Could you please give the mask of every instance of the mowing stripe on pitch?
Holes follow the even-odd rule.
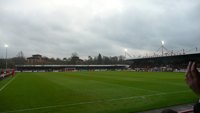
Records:
[[[106,84],[110,85],[115,86],[125,87],[133,89],[138,90],[149,92],[156,93],[162,93],[159,91],[151,90],[147,89],[139,88],[131,86],[125,86],[120,84],[116,84],[104,82],[98,81],[93,80],[93,81],[98,82],[102,84]]]
[[[21,109],[9,111],[1,112],[0,113],[7,113],[18,112],[31,111],[36,110],[47,109],[52,108],[63,107],[67,107],[79,105],[91,104],[98,103],[109,102],[123,100],[127,100],[131,99],[142,98],[142,99],[147,97],[158,96],[163,95],[174,94],[181,93],[190,92],[189,90],[187,91],[180,91],[168,93],[161,93],[148,95],[136,96],[129,97],[117,98],[112,99],[100,100],[94,101],[82,102],[69,104],[61,105],[54,105],[50,106],[38,107],[33,108]]]
[[[13,77],[4,85],[0,88],[0,92],[10,84],[16,77],[15,75],[14,77]]]

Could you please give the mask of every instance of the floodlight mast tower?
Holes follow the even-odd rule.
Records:
[[[7,70],[7,51],[8,45],[6,43],[4,46],[6,49],[6,60],[5,58],[6,62],[6,72]]]
[[[164,41],[161,41],[162,45],[161,47],[162,49],[162,57],[164,53]]]
[[[128,50],[125,48],[124,50],[125,54],[125,58],[126,60],[126,55]]]
[[[162,56],[164,56],[164,51],[168,51],[164,46],[165,42],[163,41],[161,41],[161,45],[162,43],[161,47],[156,51],[158,52],[161,48]]]
[[[129,54],[128,49],[124,49],[125,53],[125,60],[127,56],[131,58],[133,57],[133,56]]]

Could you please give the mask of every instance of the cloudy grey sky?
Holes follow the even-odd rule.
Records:
[[[8,53],[9,57],[15,56],[19,51],[23,51],[27,58],[33,54],[41,54],[48,57],[70,57],[72,52],[77,52],[80,56],[85,58],[89,55],[96,56],[100,53],[107,56],[124,55],[124,48],[127,48],[130,54],[135,55],[146,54],[157,50],[161,45],[160,41],[164,39],[166,48],[176,50],[184,49],[188,50],[197,47],[200,49],[199,43],[200,43],[200,0],[0,0],[0,57],[5,56],[5,51],[4,44],[9,44]]]

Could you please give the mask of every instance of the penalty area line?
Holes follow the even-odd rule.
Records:
[[[159,96],[163,95],[174,94],[183,93],[190,92],[189,90],[187,91],[179,91],[167,93],[162,93],[147,95],[137,96],[125,97],[119,98],[107,99],[94,101],[82,102],[69,104],[61,105],[54,105],[50,106],[38,107],[23,109],[14,110],[1,112],[0,113],[5,113],[20,112],[31,111],[36,110],[47,109],[52,108],[63,107],[67,107],[79,105],[91,104],[98,103],[109,102],[123,100],[129,100],[139,98],[145,99],[146,97]]]

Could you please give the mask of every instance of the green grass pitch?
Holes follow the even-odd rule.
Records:
[[[184,78],[184,73],[180,73],[140,72],[125,72],[109,71],[107,72],[66,72],[44,73],[40,72],[36,73],[17,73],[15,77],[10,77],[0,81],[0,113],[130,113],[152,109],[181,104],[195,102],[197,98],[185,83]]]

